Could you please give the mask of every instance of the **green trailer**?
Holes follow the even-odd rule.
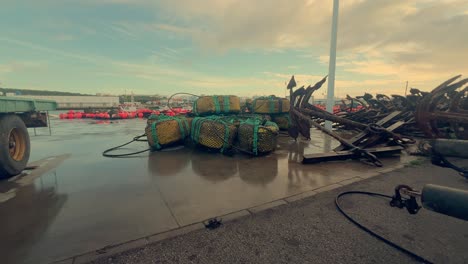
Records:
[[[44,127],[48,127],[48,111],[56,110],[57,106],[56,101],[6,97],[0,96],[0,178],[7,178],[19,174],[25,169],[29,159],[30,151],[30,140],[27,128]]]

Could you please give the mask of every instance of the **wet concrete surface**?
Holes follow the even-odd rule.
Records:
[[[37,169],[0,183],[0,251],[3,263],[47,263],[71,257],[101,248],[202,221],[215,216],[222,215],[325,186],[358,176],[370,175],[376,172],[377,168],[354,161],[304,165],[300,164],[303,153],[319,153],[337,146],[337,142],[316,131],[312,133],[312,141],[293,141],[286,137],[280,137],[278,151],[265,157],[253,158],[241,155],[230,157],[215,153],[207,153],[189,148],[182,148],[152,153],[146,153],[126,158],[106,158],[101,155],[103,150],[126,142],[143,133],[146,121],[137,119],[112,122],[98,122],[90,120],[56,120],[52,119],[52,135],[48,136],[48,129],[37,129],[37,137],[30,129],[32,149],[30,165],[39,165]],[[136,142],[120,151],[131,152],[147,148],[146,142]],[[402,162],[403,156],[384,160],[384,165],[391,166]]]
[[[289,263],[358,263],[423,263],[375,238],[347,220],[336,208],[334,201],[338,194],[347,191],[368,191],[391,195],[394,187],[400,184],[406,184],[418,190],[428,183],[468,190],[468,181],[450,169],[433,166],[429,161],[419,162],[412,165],[315,195],[254,214],[245,216],[226,223],[214,230],[200,229],[175,237],[142,245],[129,245],[117,254],[111,254],[102,256],[90,263],[97,264],[151,263]],[[417,215],[410,215],[406,210],[389,206],[389,199],[354,194],[343,196],[340,200],[341,207],[358,222],[387,239],[434,263],[468,263],[468,252],[466,248],[468,240],[468,222],[421,208]],[[462,166],[468,165],[468,160],[454,162]]]

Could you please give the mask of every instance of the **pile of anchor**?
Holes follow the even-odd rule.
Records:
[[[393,154],[401,152],[407,144],[415,143],[415,139],[427,138],[432,139],[439,138],[468,140],[468,85],[468,78],[460,80],[461,74],[444,82],[430,92],[425,92],[412,88],[408,96],[378,94],[374,97],[367,93],[362,96],[352,97],[348,96],[343,100],[339,110],[332,114],[317,106],[310,103],[313,93],[319,89],[326,82],[327,76],[315,84],[295,89],[296,83],[293,75],[287,87],[290,91],[290,113],[291,125],[288,131],[291,137],[297,138],[300,132],[305,138],[310,139],[310,127],[314,127],[334,138],[342,144],[332,152],[304,156],[303,163],[313,163],[332,160],[340,160],[353,158],[365,160],[377,166],[382,166],[381,161],[376,157],[383,154]],[[322,125],[326,121],[332,121],[332,128],[328,128]]]

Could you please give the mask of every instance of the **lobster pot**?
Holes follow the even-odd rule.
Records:
[[[145,130],[148,141],[149,146],[154,150],[159,150],[163,148],[183,142],[184,139],[190,135],[192,118],[179,117],[159,116],[158,118],[148,119],[148,124]]]
[[[237,129],[235,125],[225,120],[220,117],[214,116],[208,117],[197,117],[193,119],[192,123],[191,134],[191,138],[194,143],[200,145],[209,149],[220,150],[221,152],[232,147],[237,131]]]
[[[159,119],[160,119],[160,117],[163,119],[168,119],[169,117],[170,116],[162,115],[158,115],[150,114],[152,115],[148,116],[147,123],[147,125],[150,125]]]
[[[263,121],[259,119],[250,119],[240,125],[238,131],[238,139],[240,148],[251,152],[255,155],[265,154],[274,151],[276,147],[276,142],[279,129],[277,125],[273,122],[267,121]]]
[[[289,100],[284,98],[274,97],[276,96],[272,96],[268,97],[263,97],[255,99],[252,104],[252,112],[260,114],[274,114],[285,113],[289,112],[290,104]]]
[[[198,115],[226,114],[236,114],[240,112],[240,99],[236,96],[229,95],[225,96],[203,96],[199,98],[194,102],[193,107],[193,112]]]
[[[288,130],[290,125],[290,119],[289,114],[283,114],[279,115],[274,115],[271,120],[277,124],[279,129],[282,130]]]

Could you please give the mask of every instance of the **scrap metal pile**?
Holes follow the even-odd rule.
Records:
[[[299,133],[306,138],[310,138],[310,127],[314,127],[338,140],[342,144],[333,151],[335,152],[304,156],[303,163],[312,163],[331,160],[354,158],[361,158],[379,166],[383,166],[375,154],[389,153],[393,154],[402,150],[405,144],[414,143],[414,138],[445,138],[468,139],[468,104],[467,95],[468,87],[464,87],[468,82],[468,78],[457,81],[462,76],[460,75],[447,80],[429,93],[411,89],[408,96],[378,94],[374,97],[368,93],[354,98],[349,96],[342,103],[339,110],[332,114],[309,102],[314,92],[320,88],[326,80],[326,77],[314,85],[293,90],[296,85],[293,75],[288,85],[290,91],[291,103],[290,113],[291,125],[288,133],[296,139]],[[333,129],[328,129],[321,125],[326,120],[333,122]],[[342,131],[351,132],[352,137],[344,137]]]

